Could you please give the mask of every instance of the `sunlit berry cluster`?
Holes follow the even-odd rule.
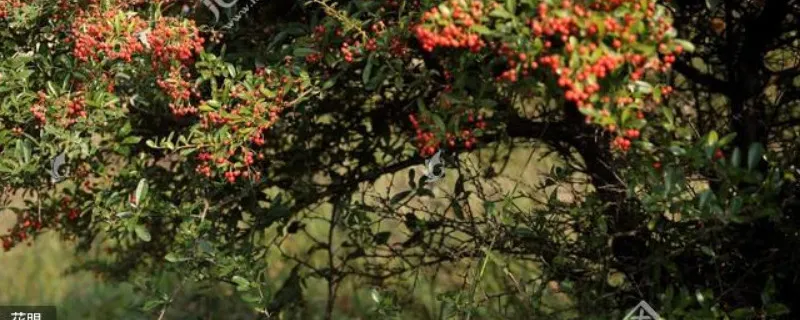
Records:
[[[526,21],[525,30],[505,31],[488,29],[493,25],[505,25],[503,15],[494,13],[506,10],[499,2],[487,5],[488,18],[480,15],[482,1],[452,0],[425,13],[415,31],[425,50],[432,50],[437,47],[464,49],[464,36],[470,33],[470,26],[480,22],[485,30],[480,37],[494,54],[494,61],[502,61],[506,68],[497,74],[497,79],[512,84],[523,81],[547,82],[550,78],[555,85],[550,91],[578,108],[586,115],[588,123],[600,124],[609,129],[622,126],[612,146],[624,151],[630,148],[630,141],[639,138],[643,121],[623,123],[622,112],[637,113],[652,111],[647,103],[670,93],[671,87],[652,87],[653,94],[641,93],[634,99],[627,88],[648,76],[666,72],[684,48],[673,41],[675,33],[666,14],[657,12],[656,1],[613,0],[576,3],[571,0],[542,0],[527,16],[524,10],[516,15]],[[629,98],[629,103],[619,103]],[[481,48],[469,47],[473,51]],[[531,88],[526,85],[519,88]]]
[[[72,37],[64,40],[68,42],[74,42],[73,55],[81,61],[100,61],[104,59],[117,60],[128,62],[132,60],[133,56],[144,52],[145,48],[144,44],[135,36],[147,27],[147,23],[139,17],[126,17],[123,11],[115,10],[102,11],[94,7],[89,11],[79,10],[73,22],[71,31]]]
[[[298,98],[307,89],[300,78],[269,72],[259,68],[249,80],[233,85],[226,101],[203,101],[199,108],[201,114],[200,123],[201,128],[210,132],[217,132],[224,129],[231,133],[231,138],[226,140],[218,148],[204,150],[197,155],[198,164],[196,168],[197,173],[210,178],[220,175],[228,182],[233,183],[242,178],[260,179],[260,173],[252,167],[256,159],[263,159],[264,155],[256,151],[266,144],[266,135],[270,128],[278,121],[285,110],[294,106]]]
[[[466,48],[473,52],[479,52],[486,44],[480,34],[470,29],[476,25],[480,25],[485,13],[482,1],[451,0],[447,3],[424,13],[420,24],[414,28],[414,33],[421,43],[424,50],[431,51],[438,47],[447,48]],[[446,25],[443,27],[439,27],[440,24]]]
[[[152,51],[152,61],[154,68],[158,67],[159,62],[162,66],[171,66],[173,62],[177,61],[184,65],[190,65],[194,60],[194,54],[202,52],[205,39],[199,35],[199,30],[192,22],[169,17],[163,17],[156,22],[154,29],[147,36],[148,42]]]
[[[192,107],[190,99],[194,92],[190,82],[191,78],[187,71],[189,66],[193,64],[195,55],[203,50],[204,39],[199,34],[198,28],[191,22],[171,17],[160,17],[153,24],[152,28],[140,17],[122,10],[122,6],[105,10],[92,4],[86,12],[79,9],[72,24],[71,37],[65,40],[73,43],[73,54],[79,61],[86,62],[118,61],[128,63],[137,57],[150,61],[152,69],[156,74],[157,84],[170,99],[169,107],[173,114],[178,117],[197,113],[196,108]]]

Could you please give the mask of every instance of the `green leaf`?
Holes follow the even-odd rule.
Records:
[[[120,136],[127,136],[132,130],[132,126],[130,122],[126,122],[120,130],[119,133]]]
[[[717,132],[712,130],[707,136],[706,143],[709,146],[713,146],[719,141],[719,137]]]
[[[137,203],[141,203],[147,195],[149,187],[148,183],[147,183],[146,179],[142,178],[139,182],[135,191],[134,195]]]
[[[686,154],[686,150],[678,146],[671,146],[667,149],[675,155],[677,156],[681,156],[685,154]]]
[[[754,143],[750,145],[748,152],[748,166],[749,170],[755,169],[758,165],[764,153],[764,147],[759,143]]]
[[[651,84],[647,82],[641,81],[636,81],[635,83],[636,87],[636,91],[646,94],[652,93],[653,89],[653,88]]]
[[[757,314],[753,308],[749,307],[750,308],[740,308],[736,309],[730,313],[730,316],[734,319],[739,320],[752,319],[757,316]]]
[[[727,145],[734,140],[737,135],[735,132],[730,134],[729,134],[720,139],[717,145],[721,147]]]
[[[142,138],[141,137],[133,136],[129,136],[131,137],[126,137],[122,142],[123,146],[124,145],[136,144],[140,142]]]
[[[676,177],[675,176],[675,171],[673,168],[669,168],[665,171],[664,196],[669,195],[669,194],[672,190],[673,185],[675,182]]]
[[[683,47],[684,51],[689,52],[691,52],[690,53],[695,51],[695,47],[691,42],[681,39],[674,39],[674,42],[682,47]]]
[[[741,159],[742,155],[741,149],[738,147],[736,147],[733,152],[731,158],[731,164],[735,167],[739,167],[741,163]]]
[[[336,83],[338,79],[338,76],[334,76],[326,80],[322,85],[322,89],[326,90],[332,88]]]
[[[492,31],[485,26],[483,25],[474,25],[469,28],[472,30],[472,31],[485,36],[492,35],[493,33]]]
[[[234,65],[229,63],[226,64],[227,70],[231,78],[235,78],[236,74],[236,69]]]
[[[440,131],[444,132],[448,129],[447,128],[444,121],[443,120],[438,114],[432,114],[432,118],[436,126]]]
[[[316,50],[310,48],[302,47],[298,47],[294,49],[293,54],[295,57],[299,57],[303,58],[312,54],[316,53]]]
[[[653,100],[657,103],[660,103],[661,101],[661,90],[653,90],[652,95]]]
[[[743,198],[736,196],[731,202],[730,210],[730,214],[735,216],[736,215],[740,212],[742,207],[743,207]]]
[[[370,77],[372,72],[373,64],[373,55],[370,55],[368,59],[365,67],[363,71],[362,72],[362,80],[365,85],[369,83]]]
[[[782,304],[778,303],[774,303],[766,306],[765,311],[766,312],[768,316],[779,316],[787,314],[789,314],[790,310],[788,307]]]
[[[497,6],[490,14],[491,17],[501,18],[508,19],[513,19],[514,17],[511,13],[506,10],[503,6]]]
[[[672,126],[674,126],[674,114],[671,109],[672,108],[666,107],[662,108],[660,108],[666,119],[669,126],[671,126],[667,129],[671,129]]]
[[[211,256],[215,256],[215,251],[214,247],[209,241],[202,239],[198,239],[197,244],[197,246],[203,254],[207,254]]]
[[[699,207],[701,208],[705,208],[708,204],[710,200],[713,195],[713,193],[710,189],[705,191],[700,195],[699,200]]]
[[[695,295],[696,298],[698,302],[702,304],[705,300],[704,294],[700,290],[696,290]]]
[[[707,246],[701,246],[700,248],[701,252],[702,252],[707,255],[711,257],[715,257],[716,255],[714,251],[709,247]]]
[[[149,311],[155,309],[155,308],[164,304],[164,301],[158,300],[150,300],[143,304],[142,309],[144,311]]]
[[[437,7],[439,11],[442,15],[446,17],[450,17],[452,15],[452,11],[448,8],[446,4],[442,3]]]
[[[179,258],[173,253],[169,253],[165,255],[165,260],[172,263],[178,262],[180,258]]]
[[[376,289],[372,289],[371,292],[371,296],[372,300],[376,303],[380,303],[381,299],[380,294]]]
[[[707,0],[705,1],[708,8],[712,10],[716,8],[718,5],[720,0]]]
[[[27,162],[24,158],[24,153],[23,148],[24,150],[23,141],[21,140],[16,140],[14,154],[18,161],[23,162]]]
[[[197,108],[201,111],[206,112],[210,112],[216,110],[207,104],[208,103],[202,103],[204,104],[199,104],[201,105]]]
[[[516,11],[517,3],[517,1],[515,0],[506,0],[506,7],[508,11],[512,14]]]
[[[23,145],[23,150],[22,148],[24,162],[27,163],[31,161],[32,148],[30,144],[26,141],[24,141],[22,145]]]
[[[625,125],[630,118],[632,117],[632,109],[630,108],[625,108],[622,113],[621,117],[621,121],[622,125]]]
[[[142,225],[137,225],[134,230],[139,239],[143,241],[148,242],[151,240],[151,235],[147,229]]]
[[[232,281],[238,285],[240,287],[248,287],[250,286],[250,282],[246,279],[240,276],[237,275],[232,277]]]

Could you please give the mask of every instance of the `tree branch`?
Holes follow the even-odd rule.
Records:
[[[726,93],[726,89],[728,85],[726,82],[711,75],[704,73],[690,65],[682,59],[678,59],[673,64],[673,69],[691,81],[707,88],[710,92],[719,93]]]

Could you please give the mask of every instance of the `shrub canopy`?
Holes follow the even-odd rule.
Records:
[[[369,296],[368,310],[361,313],[422,318],[422,306],[433,304],[434,316],[493,318],[621,318],[642,299],[657,307],[661,317],[697,319],[787,316],[797,289],[797,169],[800,116],[797,82],[795,1],[664,3],[652,0],[360,1],[204,1],[193,6],[177,1],[96,0],[24,1],[0,0],[0,183],[3,197],[22,196],[25,204],[5,207],[18,215],[17,223],[1,238],[4,249],[13,250],[50,229],[89,248],[101,239],[110,256],[83,266],[141,286],[154,297],[144,309],[168,308],[173,290],[154,281],[154,274],[171,271],[184,282],[232,284],[255,314],[334,318],[354,316],[346,301]],[[445,179],[433,182],[418,165],[435,156],[444,160]],[[439,301],[422,301],[414,278],[422,277],[435,287]],[[65,164],[54,174],[52,160],[64,154]],[[314,288],[323,288],[326,299],[313,296]],[[537,174],[525,173],[531,161]]]

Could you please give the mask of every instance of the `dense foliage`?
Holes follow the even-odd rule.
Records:
[[[653,0],[508,0],[501,2],[471,0],[245,1],[226,7],[222,1],[204,1],[192,7],[180,1],[102,0],[0,1],[0,184],[3,197],[22,196],[26,204],[6,207],[18,215],[17,224],[1,237],[4,250],[20,250],[40,233],[52,230],[89,248],[101,238],[111,257],[85,266],[121,281],[131,281],[155,297],[142,307],[163,313],[183,284],[166,287],[151,276],[161,272],[178,273],[183,283],[231,283],[257,314],[305,319],[355,317],[347,301],[369,295],[372,313],[384,316],[470,318],[620,318],[641,299],[652,303],[664,318],[711,319],[778,318],[797,306],[797,172],[799,123],[796,1],[723,1],[659,3]],[[442,151],[447,179],[431,184],[416,165]],[[428,278],[439,297],[434,313],[423,316],[419,306],[432,302],[415,300],[418,278]],[[507,164],[536,156],[539,175],[533,178]],[[65,153],[64,181],[50,179],[51,160]],[[324,283],[326,303],[317,306],[307,294],[314,281]]]

